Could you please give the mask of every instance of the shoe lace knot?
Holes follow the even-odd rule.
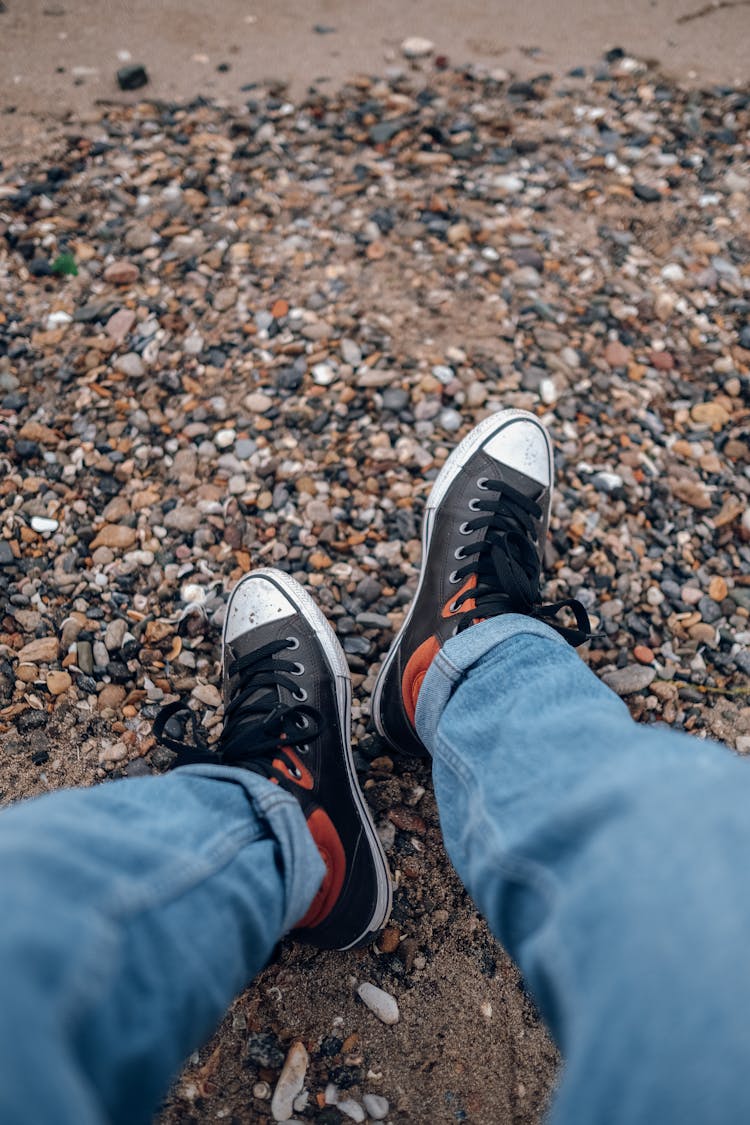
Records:
[[[579,645],[592,636],[587,612],[579,600],[571,598],[549,604],[542,604],[540,588],[540,568],[534,522],[542,519],[542,509],[537,502],[504,481],[481,477],[476,484],[483,495],[471,501],[471,509],[477,516],[461,525],[461,534],[469,536],[474,532],[481,533],[476,540],[461,547],[456,553],[456,558],[469,560],[451,575],[451,581],[458,583],[464,580],[466,585],[450,606],[454,613],[467,603],[474,603],[459,616],[458,632],[477,621],[503,613],[514,612],[545,621],[572,645]],[[562,610],[569,610],[575,619],[575,628],[560,622],[556,617]]]

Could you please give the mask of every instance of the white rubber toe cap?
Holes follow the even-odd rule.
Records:
[[[224,643],[228,644],[249,630],[297,614],[297,609],[277,583],[273,581],[262,571],[256,571],[243,578],[233,591],[228,605],[224,629]]]
[[[521,416],[513,420],[489,438],[483,445],[484,451],[501,463],[547,487],[552,483],[552,458],[549,440],[545,431],[536,421]]]

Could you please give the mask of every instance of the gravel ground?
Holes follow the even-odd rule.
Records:
[[[209,733],[220,727],[218,644],[227,589],[248,568],[273,563],[308,584],[336,627],[352,666],[358,767],[397,876],[394,916],[379,948],[333,956],[287,945],[233,1009],[214,1040],[188,1063],[161,1120],[266,1123],[283,1059],[295,1039],[309,1050],[302,1121],[360,1121],[365,1094],[385,1097],[390,1122],[537,1122],[554,1080],[556,1057],[510,962],[491,937],[446,863],[427,768],[393,760],[371,732],[368,700],[377,669],[416,585],[421,511],[431,483],[454,443],[488,412],[515,405],[538,412],[556,440],[559,477],[547,554],[550,599],[573,594],[588,605],[599,634],[583,655],[628,702],[636,718],[722,738],[743,754],[750,749],[748,614],[750,610],[750,289],[747,138],[750,96],[739,89],[684,90],[616,50],[590,70],[520,81],[474,68],[455,70],[434,56],[291,103],[282,87],[249,89],[243,113],[205,101],[106,106],[64,130],[23,163],[7,163],[0,184],[0,794],[3,804],[53,788],[161,771],[171,756],[153,742],[152,720],[163,701],[189,696]],[[386,1027],[356,997],[363,980],[396,996],[402,1020]]]

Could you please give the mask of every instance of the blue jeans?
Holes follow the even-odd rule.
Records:
[[[665,1125],[750,1120],[750,971],[741,969],[750,947],[750,771],[726,749],[632,722],[626,708],[546,625],[508,615],[482,623],[448,642],[428,672],[419,697],[416,725],[434,755],[434,782],[450,858],[496,934],[513,955],[567,1062],[550,1114],[555,1125]],[[306,912],[324,871],[295,800],[260,777],[237,770],[200,766],[167,775],[51,794],[0,814],[0,887],[5,908],[0,926],[0,1118],[3,1125],[95,1125],[146,1122],[182,1059],[212,1031],[230,1001],[265,963],[277,939]]]

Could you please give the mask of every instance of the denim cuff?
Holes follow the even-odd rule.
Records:
[[[468,670],[503,642],[524,634],[549,640],[566,648],[568,644],[556,631],[542,621],[520,614],[503,614],[476,624],[450,638],[433,659],[419,691],[415,719],[416,728],[420,738],[431,751],[436,744],[437,727],[443,711],[456,685]]]
[[[199,764],[179,768],[181,772],[188,772],[201,777],[234,783],[244,789],[248,802],[248,818],[256,818],[261,832],[273,836],[279,846],[285,895],[285,907],[282,933],[287,934],[306,913],[325,876],[326,868],[308,828],[300,805],[292,795],[263,776],[245,769],[219,765]]]

